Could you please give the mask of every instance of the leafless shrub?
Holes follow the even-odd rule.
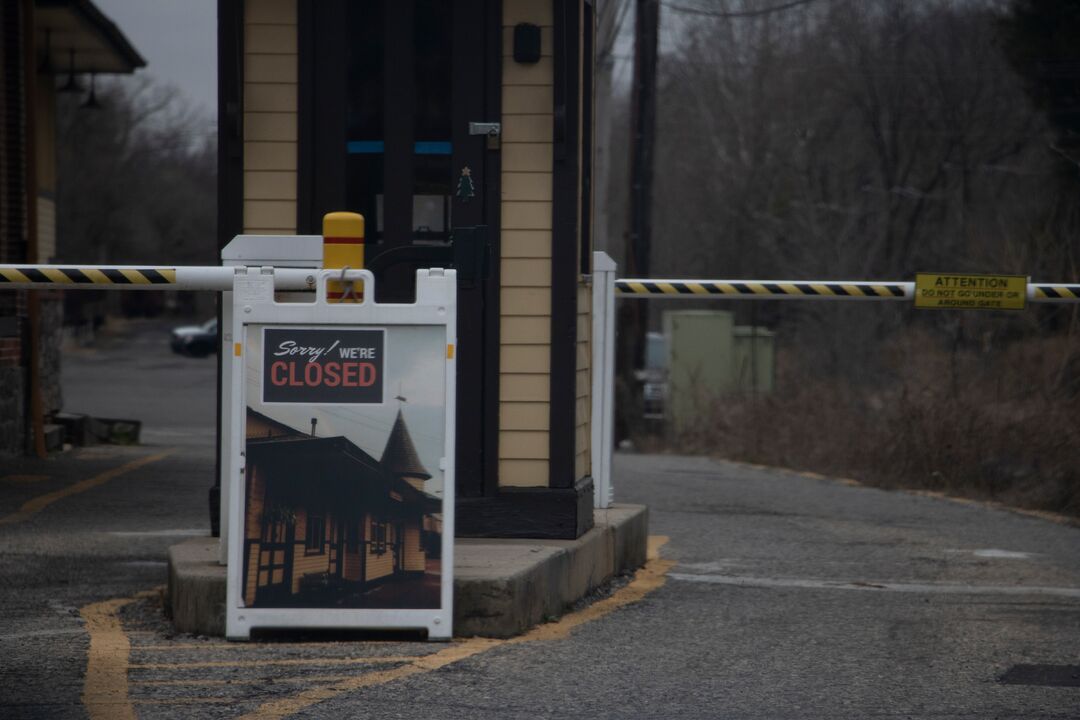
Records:
[[[840,378],[824,379],[798,352],[786,351],[780,357],[782,383],[772,395],[716,397],[702,421],[673,440],[678,451],[711,454],[744,461],[856,478],[865,483],[887,487],[910,486],[1003,501],[1010,504],[1080,515],[1080,420],[1080,392],[1074,372],[1080,364],[1080,345],[1075,338],[1055,337],[994,343],[986,336],[951,345],[923,330],[915,329],[899,334],[881,347],[878,362],[898,375],[886,386],[860,385]]]

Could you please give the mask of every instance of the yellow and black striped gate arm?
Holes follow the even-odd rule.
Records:
[[[139,290],[189,290],[232,291],[234,274],[246,268],[213,266],[109,266],[87,265],[39,265],[0,265],[0,289],[96,289]],[[303,290],[313,288],[315,284],[314,271],[309,269],[287,268],[265,268],[274,275],[276,288],[282,290]]]
[[[664,298],[668,299],[785,300],[881,301],[910,301],[914,299],[915,283],[900,281],[771,280],[657,279],[625,278],[615,280],[616,297],[632,299]],[[1060,283],[1029,283],[1027,287],[1027,301],[1039,303],[1070,303],[1080,301],[1080,284]]]

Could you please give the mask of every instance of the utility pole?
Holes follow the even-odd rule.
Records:
[[[650,270],[652,207],[652,189],[656,115],[656,86],[660,0],[636,0],[632,104],[631,153],[629,206],[630,220],[625,249],[625,274],[629,277],[648,277]],[[635,376],[635,371],[644,368],[647,303],[623,302],[619,310],[621,331],[617,349],[617,399],[619,411],[616,421],[616,442],[629,437],[632,428],[642,419],[642,382]]]

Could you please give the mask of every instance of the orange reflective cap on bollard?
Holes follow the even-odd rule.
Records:
[[[351,212],[333,212],[325,215],[323,219],[323,269],[364,269],[365,225],[363,215]],[[363,281],[347,283],[332,280],[327,282],[327,300],[339,302],[361,302],[363,298]]]

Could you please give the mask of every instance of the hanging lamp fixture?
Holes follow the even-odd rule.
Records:
[[[82,92],[83,88],[79,83],[75,74],[74,67],[74,63],[75,49],[69,50],[69,74],[67,80],[63,86],[59,88],[59,92],[70,93]]]
[[[102,106],[96,96],[96,85],[95,81],[96,77],[96,73],[91,70],[90,77],[90,91],[88,96],[84,102],[80,106],[81,108],[94,109],[100,109]]]

